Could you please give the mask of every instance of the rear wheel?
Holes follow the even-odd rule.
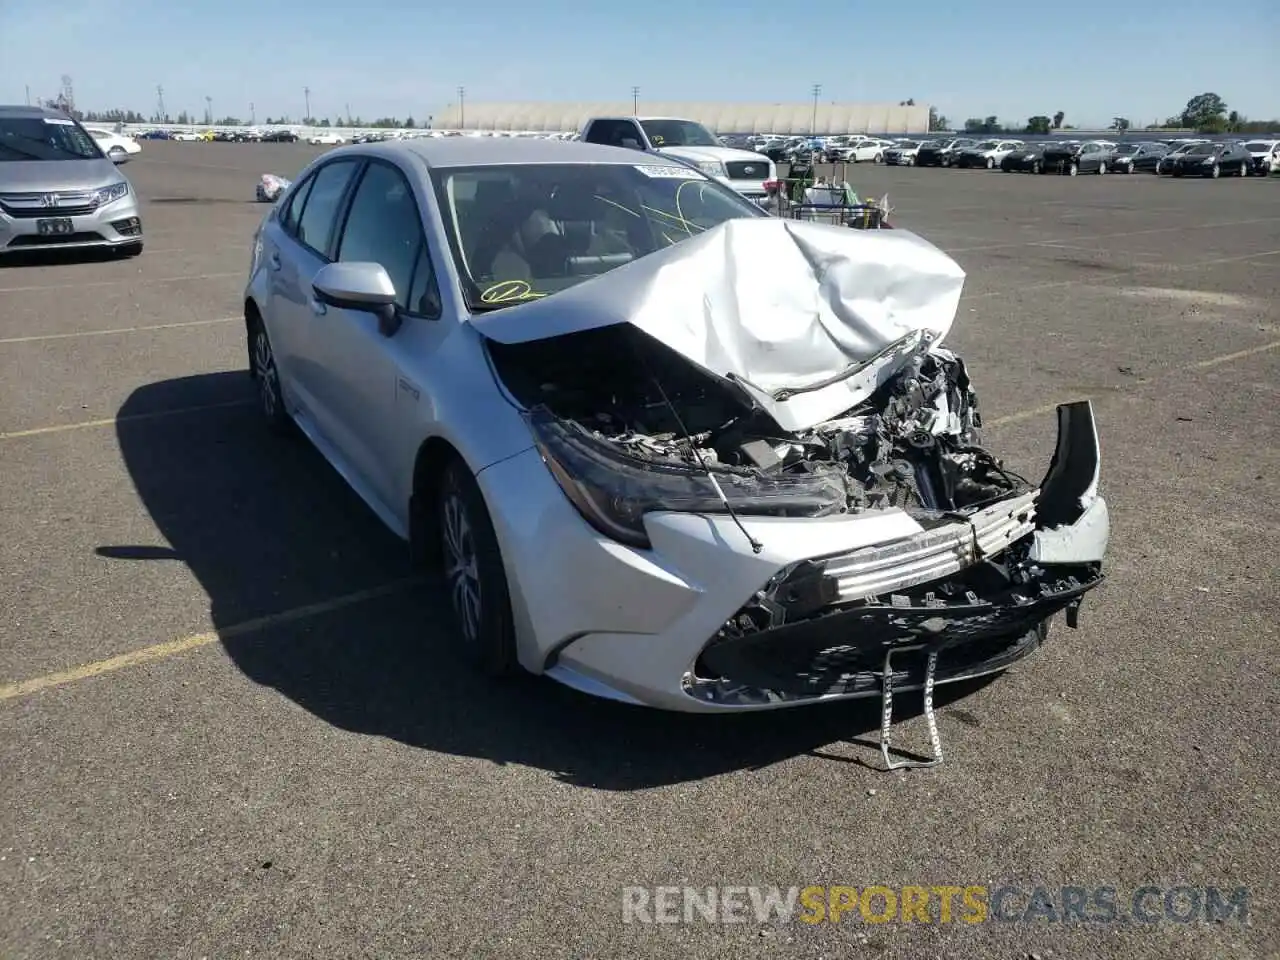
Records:
[[[1042,166],[1040,161],[1036,160],[1037,161],[1033,161],[1031,168],[1031,173],[1038,174],[1042,172]]]
[[[445,469],[439,486],[437,516],[443,565],[451,610],[462,638],[467,659],[489,675],[506,676],[519,672],[506,574],[499,547],[483,497],[471,472],[460,459],[454,459]]]
[[[989,157],[986,161],[986,168],[989,170],[994,168],[995,164],[994,159]]]
[[[1100,175],[1106,175],[1108,172],[1108,167],[1106,161],[1099,162],[1098,173]]]
[[[1219,164],[1216,163],[1211,166],[1208,176],[1213,179],[1218,179],[1221,175],[1221,169]]]

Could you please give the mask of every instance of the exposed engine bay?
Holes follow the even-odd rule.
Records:
[[[1033,488],[978,445],[979,414],[976,397],[962,359],[938,347],[914,354],[863,403],[838,418],[796,433],[786,432],[735,383],[705,372],[662,343],[628,324],[618,324],[517,344],[487,343],[498,377],[520,404],[572,423],[637,462],[704,470],[742,482],[754,477],[774,481],[824,476],[844,486],[844,503],[812,510],[807,515],[895,507],[923,516],[936,516],[983,505]]]

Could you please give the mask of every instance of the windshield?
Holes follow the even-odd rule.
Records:
[[[695,170],[680,165],[616,164],[538,164],[445,168],[432,172],[434,188],[468,305],[475,310],[492,309],[553,294],[700,233],[728,220],[767,215],[758,207]]]
[[[1198,146],[1194,144],[1182,144],[1175,147],[1171,152],[1175,154],[1182,154],[1190,152],[1194,148]]]
[[[982,151],[993,150],[997,148],[999,142],[993,141],[984,141],[977,144],[973,149],[977,151]]]
[[[1252,153],[1264,153],[1270,151],[1275,145],[1274,143],[1265,141],[1256,141],[1245,144],[1245,149]]]
[[[923,146],[923,144],[917,141],[906,140],[908,141],[903,141],[897,145],[897,149],[911,149]]]
[[[1219,149],[1218,145],[1210,144],[1202,144],[1191,147],[1186,153],[1190,156],[1207,156],[1215,154]]]
[[[702,125],[693,121],[673,119],[640,120],[642,127],[654,147],[693,146],[720,146],[719,141]]]
[[[0,118],[0,161],[43,161],[99,159],[103,156],[95,141],[71,120],[53,117]]]

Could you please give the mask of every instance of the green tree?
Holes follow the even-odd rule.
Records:
[[[1131,127],[1131,123],[1129,119],[1121,117],[1114,117],[1110,129],[1123,133],[1127,131]]]
[[[1227,106],[1225,102],[1218,94],[1206,92],[1193,97],[1188,101],[1181,115],[1181,122],[1184,127],[1211,132],[1222,130],[1226,125]]]
[[[190,125],[192,122],[190,115],[184,110],[179,113],[177,118],[176,123],[180,125]]]
[[[404,129],[411,129],[415,128],[415,122],[412,116],[409,116],[404,123]]]
[[[948,118],[944,115],[939,114],[936,108],[930,106],[929,113],[929,132],[947,130],[950,126]]]
[[[983,120],[980,118],[968,118],[964,124],[964,131],[968,133],[979,133],[983,131]]]
[[[989,133],[1001,132],[1003,128],[995,115],[985,117],[982,126],[982,132]]]
[[[1065,117],[1064,111],[1059,110],[1053,115],[1052,124],[1053,129],[1059,129],[1062,127]]]
[[[1029,118],[1027,124],[1025,132],[1033,134],[1049,134],[1052,122],[1050,117],[1043,115],[1038,115]]]

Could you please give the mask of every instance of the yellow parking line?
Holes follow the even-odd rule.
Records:
[[[394,593],[423,581],[418,577],[410,577],[327,600],[248,620],[214,631],[208,631],[138,649],[113,657],[57,672],[0,686],[0,701],[29,696],[43,691],[127,668],[151,663],[216,643],[269,628],[317,616]]]
[[[136,414],[125,416],[41,427],[4,433],[0,433],[0,441],[16,439],[133,422],[160,419],[180,415],[227,408],[251,405],[256,402],[251,398],[217,403]]]
[[[243,317],[232,316],[201,320],[187,321],[100,330],[94,330],[0,338],[0,345],[25,343],[101,336],[116,335],[226,323],[243,319]]]

